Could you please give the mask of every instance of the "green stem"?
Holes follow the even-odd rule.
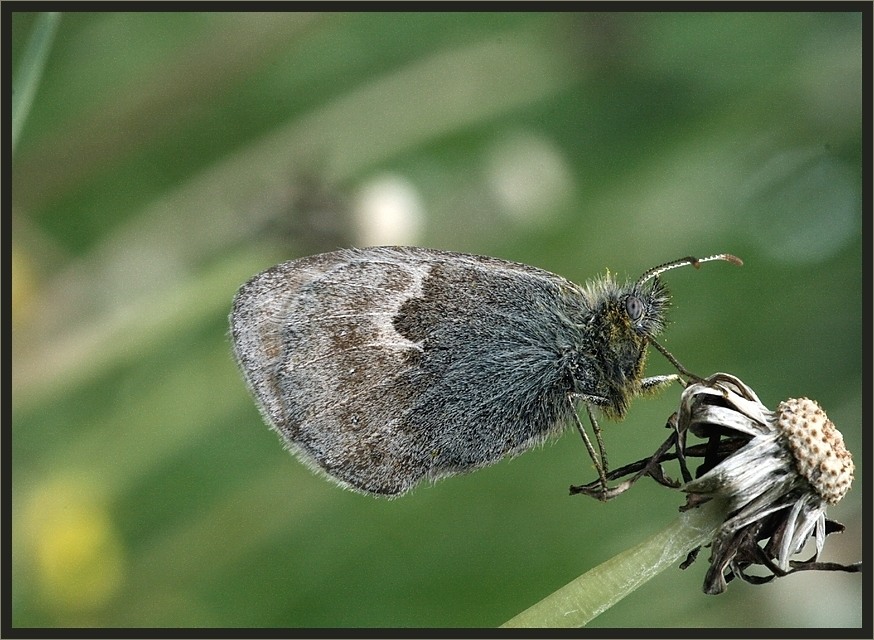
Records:
[[[12,110],[12,150],[14,155],[15,147],[35,96],[55,33],[61,16],[60,12],[46,12],[40,14],[37,18],[30,38],[24,51],[13,81]]]
[[[683,560],[690,551],[711,541],[714,533],[725,518],[725,508],[716,501],[712,501],[698,508],[682,513],[671,525],[642,543],[617,555],[587,572],[505,623],[502,627],[581,627],[665,569]]]

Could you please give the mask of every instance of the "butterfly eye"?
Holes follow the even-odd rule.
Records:
[[[626,300],[625,305],[626,311],[630,319],[635,322],[643,316],[644,312],[644,303],[637,295],[630,295]]]

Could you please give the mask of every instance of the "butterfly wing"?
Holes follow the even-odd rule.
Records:
[[[385,495],[402,494],[422,479],[469,471],[527,449],[559,429],[569,415],[566,355],[580,340],[578,320],[586,311],[585,298],[577,286],[544,270],[491,258],[416,248],[382,247],[334,252],[283,263],[260,274],[241,287],[234,301],[231,322],[236,357],[266,420],[304,461],[349,488]]]

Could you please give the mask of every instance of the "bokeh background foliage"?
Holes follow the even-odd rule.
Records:
[[[682,255],[730,251],[746,260],[741,270],[719,262],[667,275],[676,301],[664,342],[686,366],[704,375],[721,369],[742,377],[772,406],[785,397],[806,395],[820,400],[856,454],[857,486],[830,514],[849,528],[828,542],[825,559],[851,563],[861,555],[861,506],[866,467],[861,458],[861,15],[852,13],[447,13],[241,14],[227,13],[65,13],[13,163],[13,624],[17,626],[495,626],[596,564],[659,530],[674,518],[681,497],[648,481],[610,505],[567,495],[567,486],[595,478],[576,434],[473,475],[443,481],[391,502],[340,491],[289,457],[259,418],[230,357],[226,317],[235,288],[252,274],[281,260],[347,245],[406,243],[488,254],[533,264],[581,281],[610,270],[626,277]],[[719,598],[700,593],[707,550],[690,570],[668,570],[592,623],[603,626],[858,626],[861,620],[861,579],[848,574],[800,574],[760,588],[736,582]],[[640,458],[658,446],[680,390],[635,402],[625,422],[607,425],[606,439],[614,465]],[[36,16],[12,15],[12,64],[19,60]],[[668,363],[654,353],[648,371],[669,372]]]

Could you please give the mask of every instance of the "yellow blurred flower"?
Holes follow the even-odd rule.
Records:
[[[86,487],[72,483],[54,483],[39,490],[27,507],[24,542],[33,555],[39,588],[47,606],[60,611],[84,612],[100,608],[115,594],[121,585],[124,571],[123,548],[108,511]]]
[[[33,271],[28,254],[13,242],[11,254],[11,311],[13,324],[19,324],[26,316],[27,305],[33,295],[33,290],[35,286]]]

